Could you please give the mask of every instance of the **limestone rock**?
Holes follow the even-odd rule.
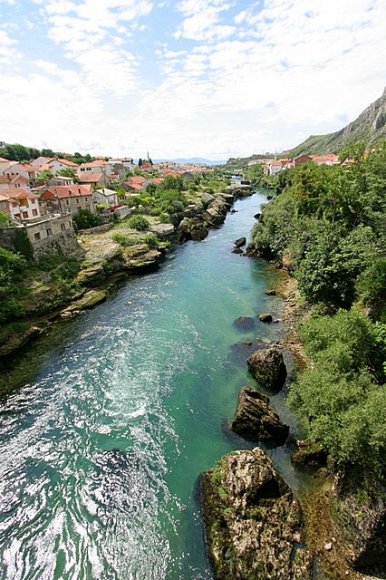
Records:
[[[269,398],[263,394],[259,393],[248,386],[244,386],[240,392],[235,418],[232,423],[232,429],[241,436],[247,439],[255,441],[262,441],[274,445],[280,445],[284,443],[287,438],[289,431],[289,427],[281,422],[278,416],[273,410],[269,403]]]
[[[213,565],[215,578],[219,580],[245,580],[249,579],[280,580],[311,579],[311,559],[305,549],[298,544],[302,522],[300,505],[287,485],[275,471],[269,458],[261,449],[257,448],[252,450],[238,451],[227,455],[211,470],[202,475],[202,496],[205,527],[210,558]]]
[[[154,233],[160,238],[162,239],[166,239],[174,235],[175,229],[173,225],[173,224],[162,223],[160,224],[154,224],[149,227],[149,230]]]
[[[263,386],[275,390],[280,390],[284,385],[287,373],[282,353],[276,347],[258,351],[251,354],[247,360],[248,367],[253,377]]]
[[[90,290],[83,295],[80,299],[75,301],[68,307],[61,312],[60,317],[63,318],[68,318],[74,316],[80,312],[89,309],[106,300],[107,295],[105,290]]]
[[[184,218],[179,225],[177,231],[179,241],[183,242],[189,240],[195,240],[197,241],[205,239],[209,232],[206,223],[201,219],[197,217],[192,218]]]

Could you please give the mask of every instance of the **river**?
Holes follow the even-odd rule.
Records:
[[[275,280],[275,270],[263,261],[232,254],[233,240],[249,233],[264,196],[259,193],[235,203],[237,213],[227,216],[225,224],[202,242],[190,242],[177,248],[154,273],[130,280],[105,303],[70,322],[63,323],[18,359],[18,368],[3,372],[0,414],[0,578],[16,580],[27,579],[129,579],[144,580],[213,578],[205,551],[198,495],[198,477],[226,452],[249,445],[226,429],[225,424],[234,414],[239,388],[251,380],[244,361],[231,346],[255,335],[266,339],[278,332],[280,325],[265,325],[257,320],[254,331],[242,334],[232,323],[238,316],[252,316],[277,306],[276,300],[263,293]],[[299,484],[283,448],[269,452],[274,462],[294,488]],[[272,399],[277,409],[288,414],[281,394]]]

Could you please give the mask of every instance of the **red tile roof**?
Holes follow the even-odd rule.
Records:
[[[78,173],[78,178],[81,182],[86,183],[96,183],[99,181],[103,174],[101,173],[90,173],[84,174],[80,173],[79,175]]]
[[[7,190],[2,190],[2,191],[1,195],[6,197],[7,199],[11,200],[32,199],[30,200],[37,199],[38,199],[38,196],[29,191],[26,190],[22,188],[11,188]]]
[[[63,186],[52,186],[48,187],[46,191],[41,195],[41,199],[53,199],[57,198],[60,199],[64,199],[74,197],[91,196],[92,192],[91,185],[67,185]]]

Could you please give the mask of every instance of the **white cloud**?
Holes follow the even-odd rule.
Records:
[[[230,4],[221,0],[183,0],[179,5],[178,9],[182,12],[185,17],[181,25],[175,34],[176,39],[183,38],[200,41],[207,41],[213,39],[224,38],[230,35],[235,31],[235,27],[230,25],[221,24],[221,14],[230,8]]]
[[[30,62],[26,73],[0,73],[0,123],[3,139],[57,149],[143,156],[148,149],[153,157],[202,155],[217,158],[283,148],[295,145],[310,134],[337,130],[381,94],[385,80],[386,39],[384,33],[386,6],[383,0],[312,0],[267,0],[261,12],[255,2],[237,12],[237,5],[220,0],[184,0],[178,4],[179,21],[174,25],[175,36],[152,38],[154,52],[144,60],[140,47],[142,20],[153,8],[150,1],[106,0],[73,2],[66,0],[36,0],[49,26],[49,40],[67,59],[67,65],[59,64],[48,57]],[[0,26],[0,48],[9,63],[20,49],[8,30]],[[152,71],[152,77],[144,77],[147,68]],[[171,10],[169,1],[161,10]]]

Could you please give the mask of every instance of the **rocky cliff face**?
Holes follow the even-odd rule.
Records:
[[[348,142],[358,142],[363,141],[369,146],[386,137],[386,87],[383,95],[363,111],[358,118],[339,131],[325,135],[312,136],[298,146],[286,153],[292,157],[303,154],[322,154],[332,152],[336,152]]]
[[[269,458],[259,447],[252,450],[237,451],[226,456],[211,470],[202,475],[202,494],[204,517],[209,553],[213,565],[215,577],[222,580],[236,580],[258,578],[269,580],[306,580],[311,578],[311,559],[307,551],[301,544],[301,511],[299,503],[283,480],[275,471]]]

